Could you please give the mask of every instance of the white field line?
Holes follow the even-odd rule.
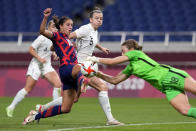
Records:
[[[75,130],[85,129],[98,128],[109,128],[113,127],[126,126],[137,126],[152,125],[167,125],[182,124],[187,124],[196,123],[196,122],[168,122],[166,123],[143,123],[129,124],[121,125],[117,126],[119,125],[115,126],[114,125],[112,126],[90,126],[84,127],[70,128],[57,129],[49,130],[47,131],[60,131]]]

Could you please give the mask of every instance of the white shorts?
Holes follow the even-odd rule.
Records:
[[[50,72],[51,72],[55,71],[53,67],[52,68],[51,63],[39,64],[38,62],[32,61],[31,62],[29,65],[28,70],[26,74],[26,76],[30,76],[29,75],[35,80],[38,80],[41,75],[42,77],[46,74]]]

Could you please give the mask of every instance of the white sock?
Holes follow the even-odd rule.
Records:
[[[27,92],[23,87],[22,89],[18,91],[12,102],[8,107],[10,109],[14,109],[19,102],[22,101],[27,94]]]
[[[53,90],[53,100],[57,99],[57,98],[61,97],[61,88],[58,88],[54,87]]]
[[[111,112],[110,101],[109,103],[108,92],[106,91],[100,91],[98,97],[100,104],[106,116],[108,121],[110,121],[114,120],[113,116]]]
[[[44,105],[42,106],[44,106],[44,110],[45,110],[53,106],[60,105],[62,104],[62,97],[60,97]]]

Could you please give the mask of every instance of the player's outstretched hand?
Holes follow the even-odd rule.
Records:
[[[103,48],[103,52],[107,54],[111,53],[109,52],[111,51],[107,48]]]
[[[45,17],[49,17],[51,15],[52,9],[53,8],[46,8],[43,13]]]
[[[89,61],[97,62],[98,63],[99,62],[99,58],[94,56],[90,57],[89,55],[86,60]]]

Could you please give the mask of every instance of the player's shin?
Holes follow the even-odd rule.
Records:
[[[57,98],[61,97],[61,88],[58,88],[54,87],[53,90],[53,100],[57,99]]]
[[[114,120],[113,116],[111,112],[110,101],[109,103],[108,92],[106,91],[100,91],[99,93],[99,97],[98,98],[101,106],[108,120],[109,121],[110,121]]]
[[[83,76],[81,72],[79,71],[77,75],[77,78],[79,89],[82,93],[86,92],[86,89],[88,84],[90,80],[84,76]],[[78,94],[78,96],[79,96],[79,95]]]
[[[62,114],[61,109],[61,105],[56,105],[58,106],[54,106],[48,109],[43,111],[44,112],[40,112],[35,116],[35,120],[39,120],[41,118],[45,118],[55,116],[61,114]]]
[[[60,97],[44,105],[37,104],[36,106],[36,110],[39,112],[43,111],[53,106],[60,105],[62,104],[62,97]]]

